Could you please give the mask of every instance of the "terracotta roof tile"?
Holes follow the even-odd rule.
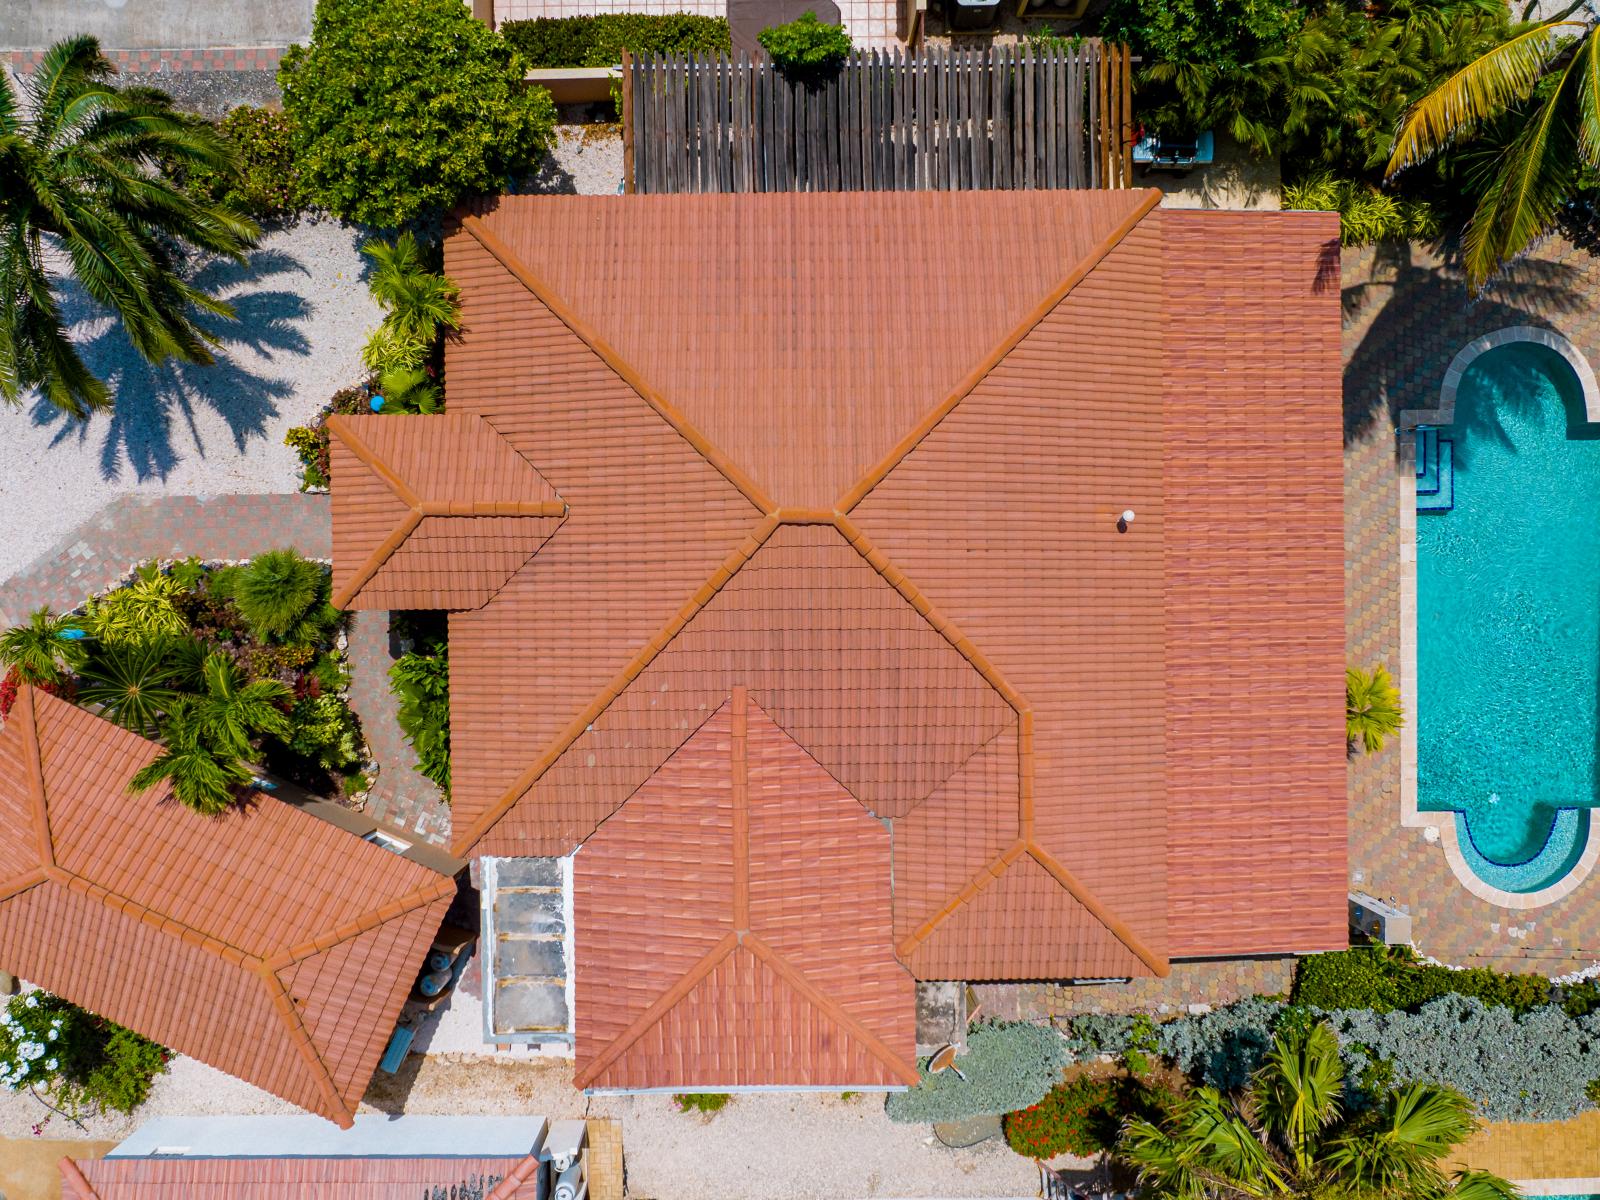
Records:
[[[889,838],[881,825],[739,688],[584,846],[575,865],[575,914],[583,933],[577,941],[576,1012],[578,1083],[599,1088],[894,1085],[914,1081],[911,978],[893,959],[889,897]]]
[[[62,1200],[263,1200],[409,1200],[466,1185],[479,1186],[491,1180],[508,1181],[527,1160],[513,1157],[457,1157],[435,1158],[358,1157],[354,1158],[202,1158],[180,1159],[115,1158],[79,1161],[62,1160]],[[536,1180],[530,1179],[490,1193],[486,1200],[536,1200]]]
[[[484,421],[466,414],[412,415],[329,417],[331,471],[342,479],[333,499],[334,602],[341,607],[376,609],[461,609],[481,607],[560,527],[565,511],[562,501],[544,478]]]
[[[129,795],[126,781],[158,752],[153,744],[63,701],[26,688],[0,735],[0,761],[25,759],[36,746],[43,766],[45,843],[54,862],[35,885],[16,891],[0,879],[0,960],[20,976],[161,1042],[335,1120],[348,1123],[455,887],[452,881],[271,798],[218,818],[203,817],[175,804],[165,792]],[[7,845],[35,844],[42,820],[19,801],[30,782],[8,773],[0,778],[0,813]],[[283,983],[274,968],[298,962],[318,940],[328,940],[337,968],[302,963]],[[376,912],[394,904],[402,915],[384,922]],[[280,1001],[286,982],[294,1004]]]

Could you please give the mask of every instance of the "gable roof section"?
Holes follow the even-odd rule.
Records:
[[[62,1200],[217,1200],[412,1200],[466,1184],[476,1187],[490,1180],[498,1181],[483,1193],[484,1200],[537,1200],[538,1159],[528,1158],[453,1157],[441,1158],[352,1157],[342,1158],[108,1158],[97,1160],[61,1159]]]
[[[349,1123],[454,891],[454,882],[274,799],[213,819],[176,804],[166,789],[130,796],[126,782],[159,752],[154,744],[57,698],[25,687],[0,735],[0,762],[22,764],[22,772],[0,775],[0,811],[5,845],[28,847],[28,855],[11,854],[0,882],[0,960],[7,969],[71,1001],[341,1124]]]
[[[580,929],[576,978],[577,1085],[597,1088],[780,1086],[895,1086],[915,1083],[912,980],[892,956],[888,832],[739,688],[584,846],[575,861],[575,910]]]
[[[484,421],[468,414],[329,416],[330,468],[342,481],[332,500],[334,561],[333,604],[344,609],[463,609],[481,607],[548,539],[565,519],[565,505],[542,476]]]

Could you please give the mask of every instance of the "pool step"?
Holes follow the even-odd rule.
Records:
[[[1423,426],[1416,429],[1416,492],[1418,513],[1442,513],[1453,509],[1453,442],[1439,436],[1439,432],[1435,427]]]

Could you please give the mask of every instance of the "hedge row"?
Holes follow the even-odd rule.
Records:
[[[1423,962],[1406,950],[1377,947],[1362,947],[1349,950],[1308,956],[1298,963],[1290,1000],[1294,1004],[1325,1009],[1364,1009],[1379,1013],[1395,1011],[1417,1012],[1424,1004],[1450,994],[1477,998],[1487,1005],[1506,1007],[1521,1015],[1557,999],[1571,1015],[1581,1015],[1596,1006],[1597,988],[1592,982],[1563,988],[1553,997],[1550,981],[1538,975],[1500,973],[1483,968],[1453,969]]]
[[[624,49],[636,53],[730,53],[731,38],[728,20],[681,13],[665,15],[616,13],[603,15],[509,21],[500,26],[500,33],[533,68],[597,67],[619,65]]]

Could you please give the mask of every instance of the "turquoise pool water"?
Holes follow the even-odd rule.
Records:
[[[1454,509],[1417,517],[1418,689],[1418,804],[1424,811],[1456,811],[1466,857],[1485,880],[1508,891],[1533,892],[1560,878],[1575,864],[1588,834],[1588,809],[1598,803],[1596,743],[1600,728],[1600,430],[1585,422],[1582,394],[1573,371],[1560,356],[1542,346],[1512,343],[1476,358],[1459,387],[1454,424],[1440,433],[1454,442]]]

